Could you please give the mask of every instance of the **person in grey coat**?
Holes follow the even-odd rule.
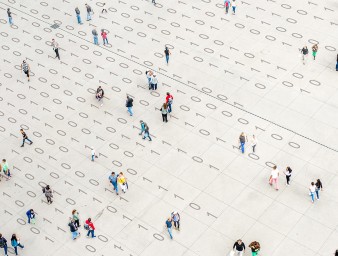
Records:
[[[95,28],[92,30],[92,34],[94,38],[94,43],[95,45],[99,45],[98,40],[98,33],[96,29]]]
[[[78,7],[76,7],[75,10],[76,15],[78,24],[81,24],[79,25],[83,24],[81,20],[80,11]]]

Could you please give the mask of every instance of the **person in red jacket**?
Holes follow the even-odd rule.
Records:
[[[88,218],[85,222],[84,228],[87,230],[88,230],[87,237],[89,237],[90,233],[92,238],[97,237],[94,234],[95,229],[94,225],[91,221],[91,218]]]
[[[168,106],[168,112],[171,113],[172,111],[172,106],[171,108],[173,101],[173,96],[168,92],[167,91],[166,102]]]

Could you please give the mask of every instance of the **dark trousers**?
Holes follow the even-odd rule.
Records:
[[[252,145],[253,153],[255,153],[255,149],[256,145]]]
[[[51,197],[47,197],[46,195],[46,198],[48,203],[52,203],[53,202]]]
[[[168,122],[167,118],[167,114],[162,114],[163,123],[164,122]]]
[[[288,186],[290,183],[291,175],[289,176],[286,175],[286,179]]]
[[[55,54],[56,52],[56,56],[60,61],[60,57],[59,52],[57,47],[55,50],[54,48]]]
[[[80,226],[79,219],[75,220],[74,219],[74,223],[76,227],[79,227]]]
[[[157,84],[151,84],[151,89],[153,90],[157,90]]]
[[[180,227],[179,219],[178,221],[174,221],[174,224],[175,228],[179,229]]]
[[[9,254],[8,253],[8,247],[6,243],[3,248],[4,248],[5,255]]]

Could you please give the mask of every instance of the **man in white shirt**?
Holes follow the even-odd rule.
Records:
[[[157,90],[157,86],[158,80],[155,74],[154,73],[151,79],[151,86],[152,90]]]
[[[273,183],[275,184],[275,189],[278,190],[279,190],[278,185],[279,169],[278,171],[277,166],[274,166],[269,179],[269,183],[272,187]]]

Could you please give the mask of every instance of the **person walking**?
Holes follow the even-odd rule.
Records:
[[[284,172],[284,173],[286,177],[286,185],[289,186],[290,184],[291,177],[292,171],[292,169],[288,166]]]
[[[311,200],[313,204],[314,202],[316,190],[316,186],[314,182],[311,182],[311,184],[309,188],[309,195],[311,196]]]
[[[5,256],[8,256],[8,250],[7,239],[6,241],[5,236],[4,238],[0,232],[0,248],[3,248],[4,250]]]
[[[96,29],[95,28],[92,30],[92,34],[94,39],[94,43],[95,45],[99,45],[98,40],[98,33]]]
[[[151,89],[153,90],[157,90],[158,79],[157,78],[155,74],[154,73],[151,79]]]
[[[316,184],[315,182],[316,190],[315,189],[317,200],[319,200],[319,192],[320,190],[323,191],[322,181],[321,183],[320,179],[317,179]]]
[[[301,51],[303,63],[305,65],[306,60],[308,55],[308,50],[307,46],[305,46],[299,51]]]
[[[148,138],[150,142],[151,140],[152,142],[151,136],[150,138],[149,128],[147,124],[145,122],[144,124],[144,134],[143,139]]]
[[[92,12],[92,8],[86,3],[85,5],[87,14],[87,21],[90,21],[92,19],[91,16]]]
[[[168,66],[169,59],[169,55],[171,55],[171,53],[167,46],[165,46],[165,50],[164,50],[166,62]]]
[[[23,246],[20,242],[20,239],[15,235],[17,234],[13,234],[11,238],[11,245],[12,245],[14,249],[15,255],[18,255],[18,251],[17,248],[19,247],[23,249],[24,249],[24,244]]]
[[[32,221],[32,224],[35,224],[35,213],[33,209],[29,209],[26,213],[26,215],[28,219],[28,223],[29,225]]]
[[[336,71],[338,71],[338,54],[337,54],[336,67]]]
[[[86,230],[88,230],[87,234],[87,238],[89,238],[90,233],[91,235],[91,237],[94,238],[96,237],[94,233],[95,231],[95,227],[92,221],[91,222],[91,218],[88,218],[85,222],[85,226],[84,226]]]
[[[151,89],[151,81],[153,73],[150,69],[149,72],[147,69],[146,74],[147,80],[148,82],[148,86],[149,90]]]
[[[164,122],[168,122],[167,116],[168,112],[168,108],[166,103],[164,103],[160,109],[160,110],[162,114],[163,123]]]
[[[127,95],[126,103],[127,111],[129,112],[130,116],[133,116],[133,110],[132,112],[133,103],[133,99]]]
[[[126,193],[127,188],[128,190],[128,185],[127,180],[122,172],[120,172],[117,178],[117,181],[120,185],[120,187],[124,194],[125,193]]]
[[[72,212],[72,218],[74,221],[75,226],[78,228],[82,225],[80,225],[79,214],[78,212],[75,208]]]
[[[172,221],[170,217],[166,220],[166,221],[165,223],[167,228],[168,234],[169,232],[170,239],[173,239],[172,232]]]
[[[22,128],[21,130],[20,128],[20,131],[23,137],[23,141],[21,147],[25,147],[24,146],[26,139],[29,143],[30,141],[30,145],[34,143],[29,139],[27,135]]]
[[[47,186],[42,189],[42,190],[46,197],[48,205],[49,204],[50,204],[54,201],[52,200],[53,196],[53,193],[49,185],[47,185]]]
[[[107,33],[107,31],[106,33],[104,29],[101,29],[101,34],[103,41],[103,43],[104,45],[108,44]]]
[[[71,218],[70,217],[70,221],[68,225],[70,227],[70,231],[72,234],[72,240],[74,240],[78,237],[80,236],[80,232],[78,232],[78,228],[75,223],[75,220]]]
[[[236,0],[232,0],[232,3],[231,4],[233,13],[231,14],[235,15],[236,11],[237,4]]]
[[[91,153],[91,161],[94,161],[97,156],[96,155],[95,150],[92,146]]]
[[[245,252],[245,244],[241,241],[243,240],[239,239],[234,243],[233,247],[234,253],[235,251],[234,255],[237,256],[243,256],[243,255]]]
[[[275,189],[278,191],[279,190],[278,185],[279,169],[278,171],[276,164],[272,169],[271,174],[269,178],[269,183],[271,187],[274,183],[275,185]]]
[[[76,7],[75,10],[76,15],[78,24],[82,25],[83,24],[81,20],[80,11],[78,7]]]
[[[113,186],[115,191],[116,191],[116,195],[120,195],[118,193],[118,185],[117,183],[118,175],[114,174],[116,173],[114,172],[113,171],[109,177],[110,182]]]
[[[244,132],[242,132],[239,137],[239,142],[240,146],[239,144],[239,150],[240,148],[242,152],[244,155],[245,147],[245,142],[248,141],[247,137]]]
[[[249,246],[251,248],[252,256],[257,256],[259,251],[260,251],[260,243],[256,241],[254,241],[250,243]]]
[[[98,101],[99,102],[103,99],[104,95],[104,91],[101,86],[99,86],[96,91],[96,98]],[[101,108],[103,105],[103,101],[101,104]]]
[[[229,9],[230,5],[230,0],[225,0],[224,2],[225,10],[225,14],[228,14]]]
[[[55,50],[56,56],[55,58],[58,58],[60,61],[59,48],[59,44],[54,40],[56,39],[52,39],[52,45],[54,52]]]
[[[178,212],[177,211],[173,211],[171,214],[171,218],[174,223],[175,230],[176,228],[179,232],[180,230],[180,216]]]
[[[11,177],[10,168],[9,170],[9,165],[6,159],[3,159],[2,162],[1,167],[1,171],[3,172],[6,179],[7,180],[9,180]]]
[[[21,65],[21,69],[26,75],[29,83],[30,79],[30,73],[29,75],[30,71],[30,68],[29,63],[28,65],[24,59],[23,62]]]
[[[102,14],[103,12],[107,13],[107,9],[105,7],[106,3],[102,3],[102,6],[103,8],[101,12]]]
[[[7,10],[8,20],[11,27],[13,25],[12,14],[10,10],[10,8],[8,8]]]
[[[168,91],[166,94],[166,102],[168,106],[168,109],[169,115],[172,111],[173,97]]]
[[[338,256],[338,248],[335,252],[334,256]]]
[[[317,52],[318,52],[318,44],[314,44],[312,47],[312,55],[314,60],[315,60]]]
[[[255,153],[256,145],[257,147],[257,142],[258,142],[255,136],[256,135],[252,135],[251,142],[252,149],[254,154]]]

